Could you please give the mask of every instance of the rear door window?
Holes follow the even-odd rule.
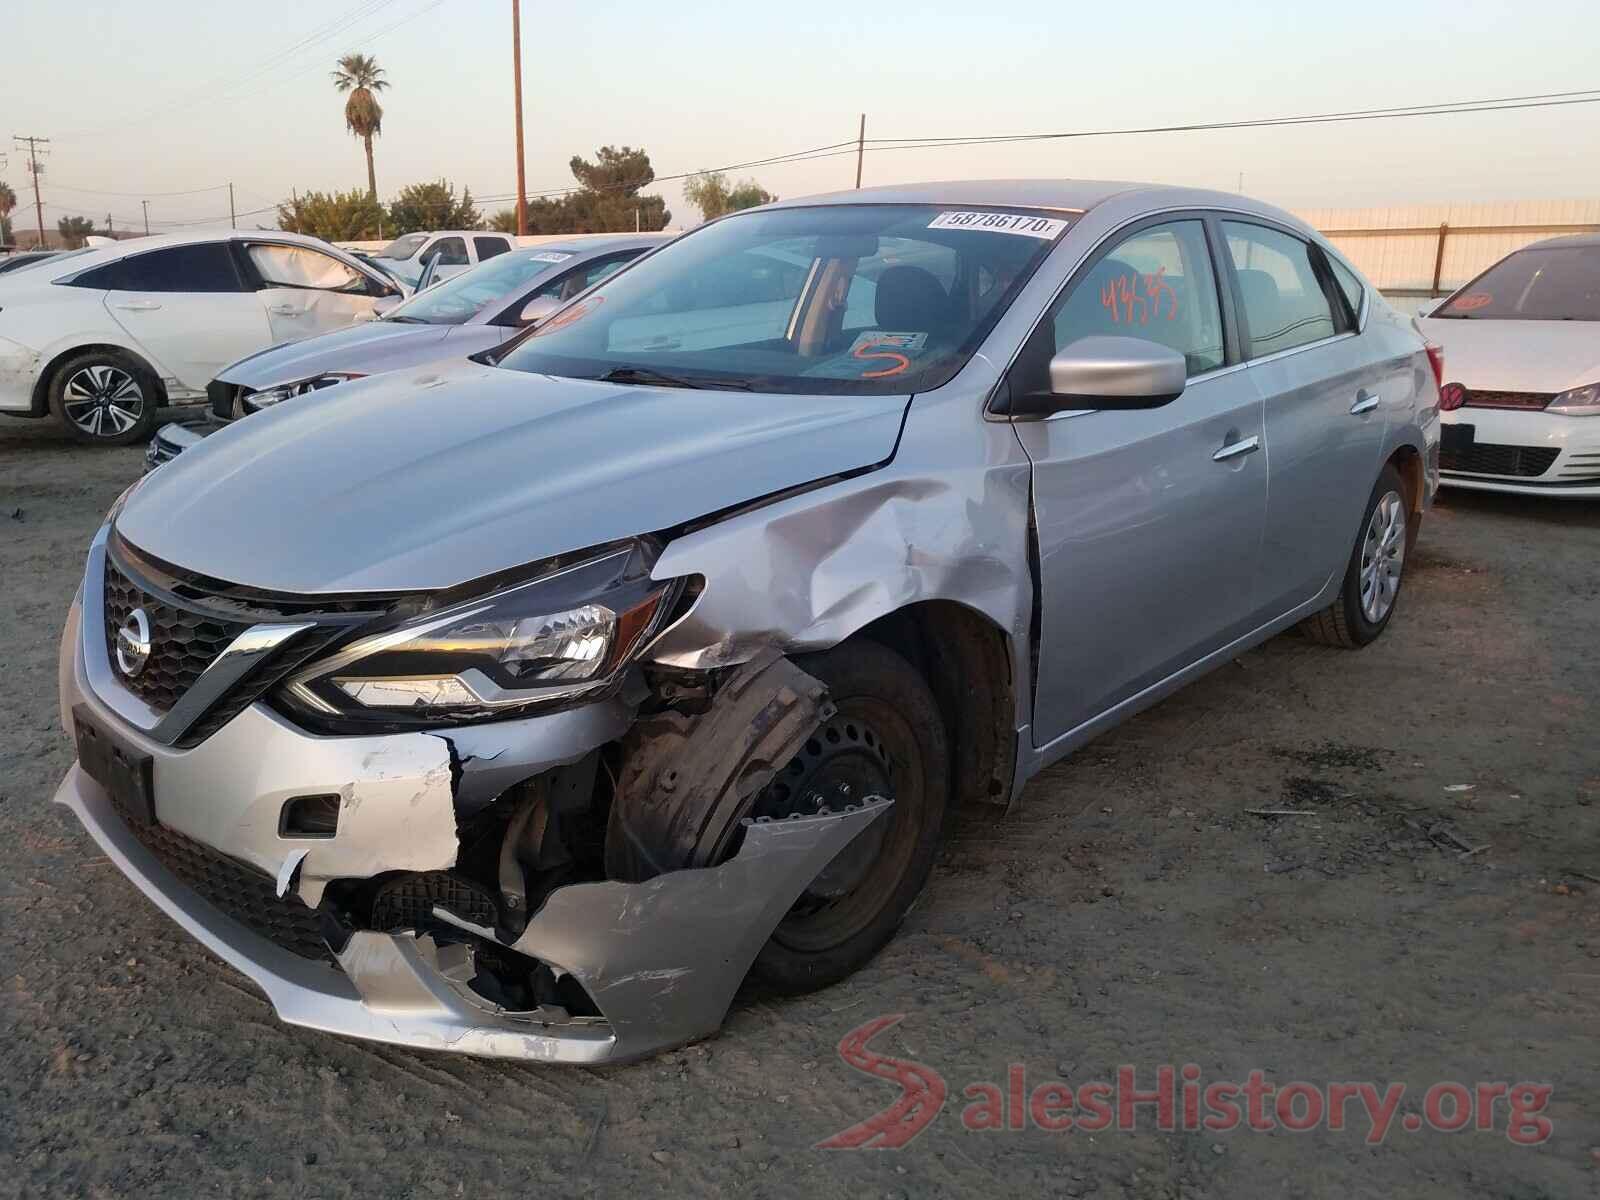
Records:
[[[477,237],[473,239],[478,259],[481,262],[487,260],[505,252],[510,248],[506,242],[498,238],[486,237]]]
[[[133,255],[85,272],[72,281],[72,286],[121,291],[188,293],[240,292],[244,289],[226,242],[212,242],[166,248]]]
[[[1333,307],[1312,261],[1310,243],[1292,235],[1263,225],[1224,221],[1222,226],[1238,282],[1245,326],[1247,357],[1254,359],[1332,337],[1339,330]]]

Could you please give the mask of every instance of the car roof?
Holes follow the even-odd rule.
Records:
[[[111,245],[94,247],[65,259],[62,265],[74,274],[131,255],[168,247],[205,243],[232,241],[270,242],[312,248],[349,258],[351,252],[342,250],[323,239],[277,230],[212,230],[187,233],[158,234],[119,240]]]
[[[1548,238],[1533,243],[1521,249],[1583,248],[1600,246],[1600,233],[1580,233]]]
[[[1223,209],[1257,214],[1314,234],[1303,221],[1276,207],[1245,196],[1219,191],[1131,181],[1054,179],[1001,179],[922,182],[873,187],[781,200],[758,211],[804,206],[897,203],[980,207],[987,206],[1037,208],[1081,215],[1110,201],[1131,214],[1140,211],[1185,207]]]

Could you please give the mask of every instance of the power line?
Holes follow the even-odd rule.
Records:
[[[114,196],[128,198],[165,198],[200,194],[227,189],[229,184],[225,183],[194,189],[163,192],[129,192],[82,188],[51,181],[51,188],[91,195]]]

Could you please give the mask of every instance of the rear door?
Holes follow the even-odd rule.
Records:
[[[122,258],[82,278],[81,285],[106,288],[105,306],[121,328],[143,349],[146,358],[166,376],[177,379],[185,392],[200,392],[225,365],[269,345],[272,339],[266,314],[244,281],[225,241],[210,241],[158,249]]]
[[[1352,310],[1322,249],[1292,231],[1252,219],[1228,218],[1220,222],[1227,248],[1226,267],[1240,315],[1240,342],[1249,365],[1247,373],[1264,398],[1269,495],[1256,600],[1261,620],[1270,620],[1313,598],[1345,568],[1368,496],[1375,480],[1385,435],[1384,370],[1355,328],[1358,312]]]
[[[267,318],[273,343],[296,340],[341,328],[372,315],[375,301],[391,289],[339,259],[310,247],[269,242],[244,243],[242,269],[253,278],[258,303]]]
[[[1261,396],[1236,365],[1237,351],[1224,336],[1225,295],[1219,290],[1213,230],[1196,214],[1148,219],[1109,239],[1075,276],[1026,345],[1007,382],[1013,393],[1047,389],[1049,358],[1082,336],[1101,335],[1146,338],[1183,353],[1190,369],[1186,390],[1176,401],[1151,410],[1066,413],[1013,426],[1032,462],[1040,583],[1040,646],[1034,728],[1035,744],[1044,745],[1131,699],[1247,632],[1267,491]]]

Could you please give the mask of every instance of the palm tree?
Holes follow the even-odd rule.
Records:
[[[383,111],[374,94],[388,87],[383,71],[372,56],[352,53],[342,57],[331,76],[339,93],[350,92],[345,107],[346,125],[350,132],[364,141],[370,195],[373,200],[377,198],[372,144],[373,138],[381,133]]]
[[[5,181],[0,181],[0,243],[9,242],[11,233],[9,218],[16,206],[17,198],[13,189]]]

